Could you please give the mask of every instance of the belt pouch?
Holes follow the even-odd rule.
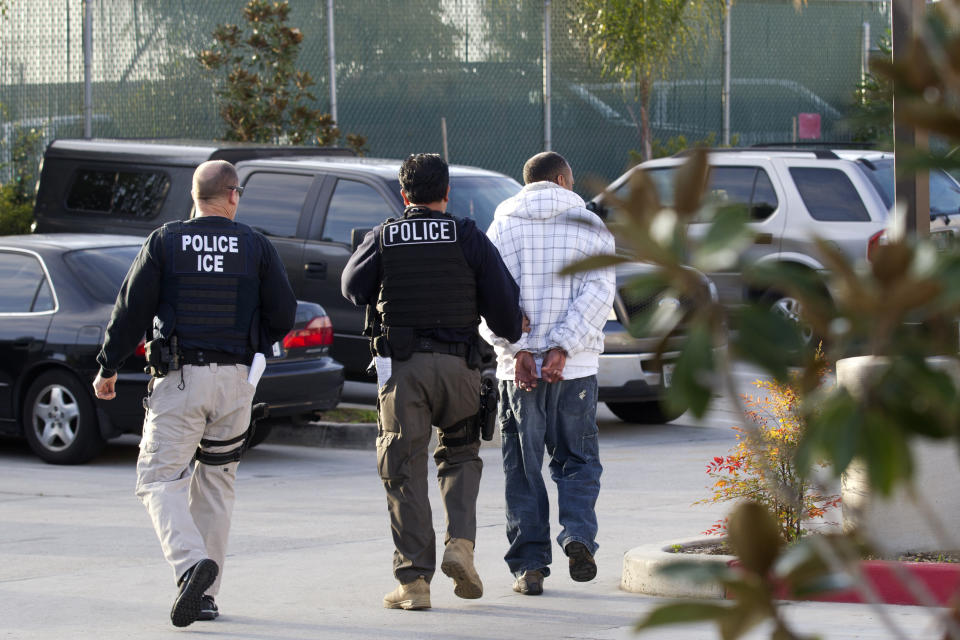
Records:
[[[415,340],[415,330],[411,327],[387,327],[384,329],[391,356],[392,358],[398,360],[406,360],[410,358],[414,352]]]

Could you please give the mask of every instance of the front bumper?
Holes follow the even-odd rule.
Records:
[[[599,355],[598,384],[599,402],[611,401],[626,402],[652,400],[660,397],[664,389],[664,375],[655,353],[634,353],[630,354],[618,353],[603,354]],[[667,383],[669,383],[669,367],[678,354],[672,352],[663,354],[662,361],[667,367]]]

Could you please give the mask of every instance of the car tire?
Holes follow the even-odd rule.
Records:
[[[665,424],[679,418],[685,410],[668,411],[659,400],[638,402],[605,402],[607,406],[614,415],[625,422],[644,424]]]
[[[86,388],[74,375],[65,371],[49,371],[39,376],[28,388],[23,406],[22,425],[25,437],[34,453],[46,462],[56,464],[81,464],[90,460],[103,449],[105,442],[100,432],[94,403]]]

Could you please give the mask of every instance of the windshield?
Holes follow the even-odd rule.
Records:
[[[70,269],[86,290],[96,301],[107,304],[114,303],[125,276],[140,249],[139,244],[114,247],[96,248],[73,251],[64,255],[64,259]]]
[[[511,178],[504,176],[474,177],[464,177],[450,176],[450,201],[447,207],[447,212],[454,216],[475,220],[478,228],[485,232],[492,221],[496,207],[502,202],[520,191],[521,185]],[[398,193],[400,188],[398,182],[392,186]]]
[[[948,174],[939,168],[930,171],[930,210],[932,215],[960,213],[960,185]],[[893,206],[895,182],[894,175],[894,164],[892,158],[874,161],[859,160],[858,163],[879,193],[888,210]]]

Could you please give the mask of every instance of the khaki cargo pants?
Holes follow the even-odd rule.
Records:
[[[247,382],[248,369],[246,365],[210,365],[186,365],[179,371],[172,371],[165,377],[152,379],[148,387],[150,391],[137,464],[136,494],[146,507],[160,541],[164,555],[178,579],[194,564],[206,558],[214,560],[220,569],[217,579],[206,593],[216,595],[220,585],[235,494],[236,462],[221,466],[191,465],[192,458],[202,438],[227,441],[244,433],[249,426],[254,387]],[[223,447],[210,447],[211,452],[230,451],[238,445],[234,444]]]
[[[377,441],[377,463],[386,492],[395,549],[393,565],[396,579],[405,585],[422,575],[429,583],[436,568],[436,538],[428,495],[427,472],[427,452],[434,426],[442,429],[477,413],[479,406],[480,372],[468,367],[464,358],[446,354],[417,353],[404,361],[391,360],[391,373],[379,390],[379,435]],[[451,538],[476,539],[476,504],[483,463],[479,456],[480,437],[473,442],[458,446],[438,446],[434,452],[441,498],[446,512],[446,543]],[[463,437],[465,430],[447,432],[451,438]]]

